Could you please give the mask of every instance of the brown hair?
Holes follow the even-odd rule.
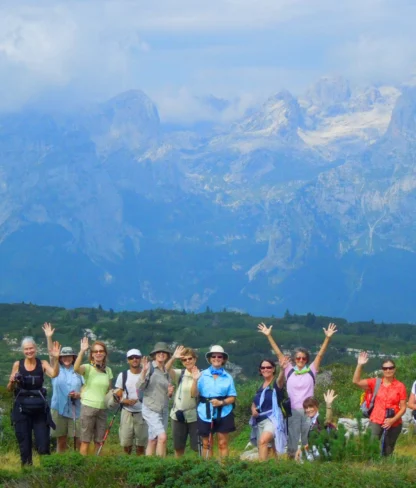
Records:
[[[258,367],[259,375],[262,376],[261,371],[261,366],[263,362],[266,362],[270,364],[273,368],[273,374],[277,373],[276,372],[276,364],[274,360],[270,359],[263,359],[260,363]]]
[[[76,355],[72,355],[72,363],[71,363],[73,366],[76,360]],[[59,357],[59,364],[63,366],[62,357]],[[68,357],[67,355],[66,357]]]
[[[91,346],[89,355],[89,359],[90,363],[94,364],[93,357],[93,348],[97,345],[101,346],[104,350],[105,352],[105,356],[103,362],[103,366],[105,367],[106,365],[108,354],[107,348],[104,342],[100,341],[94,341]]]
[[[382,362],[382,368],[386,363],[390,363],[392,364],[394,368],[396,368],[396,364],[395,361],[390,358],[385,358]]]
[[[303,408],[305,409],[309,407],[318,408],[319,408],[319,403],[317,399],[313,397],[309,397],[305,399],[303,403]]]
[[[183,356],[191,356],[196,359],[198,358],[198,357],[195,350],[189,347],[185,347],[183,350]]]

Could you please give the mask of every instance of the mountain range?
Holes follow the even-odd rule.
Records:
[[[155,104],[142,90],[129,90],[103,103],[87,106],[72,112],[30,107],[0,116],[0,301],[27,301],[71,307],[97,305],[115,309],[174,308],[198,311],[207,307],[279,315],[287,309],[301,313],[311,312],[354,319],[415,322],[412,300],[416,292],[413,275],[416,270],[416,227],[412,216],[416,206],[416,88],[410,86],[384,86],[354,87],[340,77],[325,77],[297,98],[287,90],[277,93],[230,124],[179,127],[168,126],[161,121]],[[233,102],[208,96],[203,102],[220,113]]]

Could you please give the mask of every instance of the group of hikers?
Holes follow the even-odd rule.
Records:
[[[220,458],[229,455],[229,434],[236,430],[233,410],[237,395],[233,377],[225,369],[229,356],[221,345],[213,345],[205,355],[208,367],[201,371],[196,367],[197,353],[191,347],[178,346],[173,352],[165,342],[158,342],[146,358],[136,347],[126,353],[128,368],[119,374],[113,387],[113,373],[108,364],[108,351],[105,343],[97,340],[90,345],[87,336],[81,339],[79,353],[52,340],[54,332],[51,324],[45,323],[43,328],[47,341],[50,361],[37,359],[37,347],[33,338],[25,337],[22,342],[23,359],[14,363],[7,388],[14,393],[12,420],[19,446],[22,465],[32,464],[32,432],[35,438],[36,450],[41,455],[50,453],[50,429],[57,442],[57,452],[64,452],[70,442],[83,455],[87,455],[92,442],[96,453],[100,453],[116,415],[121,411],[119,430],[120,443],[127,454],[166,456],[168,422],[170,417],[175,457],[183,456],[189,438],[190,448],[206,458],[212,456],[215,434]],[[261,323],[257,330],[266,337],[278,360],[264,358],[257,367],[263,382],[254,395],[251,407],[251,441],[258,446],[259,460],[264,461],[277,454],[286,453],[290,459],[311,459],[317,454],[311,442],[311,433],[336,430],[332,422],[332,404],[336,396],[333,390],[325,392],[326,416],[322,423],[319,418],[319,403],[314,394],[316,376],[330,341],[338,329],[331,323],[324,331],[325,339],[316,357],[311,362],[309,352],[301,347],[295,349],[291,357],[285,355],[272,337],[272,327]],[[396,366],[393,360],[387,359],[382,362],[382,378],[361,379],[362,368],[368,361],[367,353],[361,352],[352,382],[366,392],[362,409],[369,418],[372,435],[382,440],[382,455],[391,455],[402,428],[402,417],[408,407],[416,411],[416,381],[408,401],[405,385],[395,378]],[[49,406],[44,381],[45,374],[52,379],[53,395]],[[115,414],[107,428],[107,415],[109,409]],[[183,369],[173,368],[175,361],[181,361]],[[83,363],[84,355],[89,351],[88,362]],[[172,406],[169,412],[169,400],[172,396]]]

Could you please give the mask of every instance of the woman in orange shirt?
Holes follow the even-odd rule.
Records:
[[[382,455],[388,456],[392,454],[398,437],[402,429],[402,417],[406,410],[406,405],[407,395],[405,385],[395,378],[396,366],[393,360],[389,359],[385,359],[382,364],[382,369],[383,375],[380,387],[374,401],[374,407],[370,415],[370,426],[373,436],[383,439],[382,444]],[[358,357],[358,363],[353,378],[353,383],[365,390],[374,391],[377,378],[361,379],[362,366],[368,362],[368,354],[365,352],[361,352]]]

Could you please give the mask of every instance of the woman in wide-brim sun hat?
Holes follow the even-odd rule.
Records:
[[[157,342],[150,354],[150,362],[145,356],[142,361],[143,367],[137,386],[143,395],[142,410],[142,416],[148,426],[148,442],[146,450],[146,455],[166,456],[167,433],[169,408],[168,410],[169,374],[166,363],[173,356],[169,347],[165,342]],[[170,366],[174,363],[171,360]]]
[[[197,409],[198,419],[198,432],[203,441],[203,457],[210,457],[212,454],[213,444],[212,439],[215,432],[217,435],[218,447],[220,456],[224,457],[228,455],[228,441],[229,433],[235,431],[235,425],[233,411],[233,405],[237,395],[233,379],[229,373],[225,371],[224,367],[229,357],[221,345],[213,345],[206,354],[207,361],[211,366],[202,372],[199,376],[195,375],[192,386],[191,395],[195,397],[198,396],[198,405]]]

